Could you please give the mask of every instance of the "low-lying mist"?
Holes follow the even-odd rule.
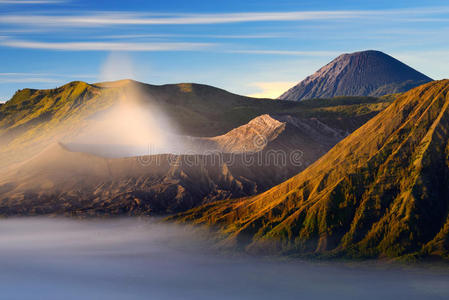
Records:
[[[146,218],[138,219],[90,220],[24,218],[0,220],[0,286],[3,299],[229,299],[449,299],[449,272],[438,271],[420,268],[401,268],[372,265],[351,265],[328,263],[315,263],[291,260],[257,258],[240,255],[225,255],[214,252],[200,230],[188,227],[159,223]]]

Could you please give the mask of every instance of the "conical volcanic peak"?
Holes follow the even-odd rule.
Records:
[[[425,84],[404,94],[385,110],[338,144],[325,155],[300,174],[258,196],[229,202],[220,202],[188,212],[178,217],[184,221],[219,225],[227,235],[226,245],[237,245],[251,251],[271,251],[277,253],[297,253],[372,257],[422,255],[434,255],[448,257],[449,251],[449,79]]]
[[[302,81],[279,97],[279,99],[297,101],[305,99],[320,98],[328,98],[338,96],[380,96],[395,93],[404,92],[422,84],[433,80],[396,59],[380,51],[369,50],[341,55],[309,77]]]

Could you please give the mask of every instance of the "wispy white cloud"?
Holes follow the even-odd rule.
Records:
[[[0,45],[15,48],[38,49],[52,50],[75,51],[189,51],[202,49],[214,45],[209,43],[133,43],[107,42],[46,42],[19,40],[3,39],[5,40],[0,40]]]
[[[336,56],[340,54],[341,54],[341,52],[335,51],[301,51],[279,50],[229,50],[225,52],[232,53],[246,54],[275,55],[300,56],[315,56],[319,57],[326,56]]]
[[[69,75],[65,74],[47,73],[41,73],[21,72],[3,72],[5,73],[0,73],[0,77],[8,77],[27,76],[47,76],[62,77],[81,78],[95,78],[98,76],[91,74],[73,74]]]
[[[165,13],[154,14],[149,13],[145,14],[133,12],[98,12],[90,14],[72,15],[5,15],[0,18],[1,23],[21,25],[52,26],[89,27],[115,25],[176,25],[199,24],[210,24],[275,21],[275,22],[288,21],[331,20],[345,20],[357,18],[390,18],[394,16],[401,19],[410,21],[417,20],[426,20],[425,16],[434,15],[442,15],[449,12],[449,6],[447,7],[428,7],[405,9],[379,10],[345,10],[323,11],[302,11],[280,12],[251,12],[198,14],[186,13],[173,14]],[[440,20],[449,20],[443,15]],[[435,17],[428,20],[434,21]]]
[[[0,4],[48,4],[63,3],[68,1],[60,0],[0,0]]]
[[[221,35],[217,34],[132,34],[110,35],[106,35],[93,38],[110,39],[129,39],[152,38],[202,38],[225,39],[256,39],[279,38],[283,38],[287,37],[287,34],[275,33],[270,34],[225,34]]]
[[[51,78],[39,77],[32,77],[28,78],[3,78],[0,80],[0,84],[5,83],[57,83],[63,81],[60,79]]]
[[[175,42],[165,43],[139,42],[136,43],[122,42],[46,42],[22,40],[14,40],[6,38],[0,41],[0,46],[29,49],[59,50],[66,51],[195,51],[209,49],[218,44],[208,43],[188,43],[184,42],[180,43]],[[262,55],[277,55],[298,56],[321,57],[337,56],[342,53],[337,51],[301,51],[279,50],[257,50],[253,49],[247,50],[225,50],[216,48],[215,51],[225,53],[251,54]]]
[[[80,27],[86,26],[90,27],[94,26],[115,25],[175,25],[198,24],[211,24],[268,21],[289,21],[312,20],[335,19],[345,19],[357,17],[366,14],[362,11],[297,11],[295,12],[268,12],[258,13],[254,12],[238,13],[204,14],[141,14],[137,13],[107,12],[99,12],[95,14],[85,15],[6,15],[1,17],[0,22],[4,23],[26,25],[52,26],[54,25]]]
[[[92,78],[90,79],[97,78],[97,75],[85,74],[73,74],[69,75],[65,74],[49,73],[27,72],[4,72],[0,74],[0,84],[23,83],[61,83],[66,81],[69,79],[77,79],[75,80],[83,79]]]
[[[0,73],[0,76],[4,77],[5,76],[38,76],[47,75],[47,73],[31,73],[15,72],[11,72],[7,73]]]

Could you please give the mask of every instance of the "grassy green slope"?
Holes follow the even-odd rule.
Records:
[[[224,236],[223,244],[232,247],[239,247],[249,251],[291,254],[316,254],[330,256],[373,257],[396,257],[435,256],[449,258],[449,118],[449,79],[423,85],[402,95],[390,106],[337,145],[307,169],[296,176],[262,194],[249,198],[215,203],[197,208],[174,217],[179,221],[215,225]]]
[[[50,90],[38,90],[24,89],[17,92],[13,98],[0,107],[0,140],[1,144],[0,151],[0,164],[14,162],[37,153],[47,145],[54,141],[76,133],[83,125],[85,120],[94,113],[110,107],[114,98],[110,91],[82,82],[72,82],[59,88]]]

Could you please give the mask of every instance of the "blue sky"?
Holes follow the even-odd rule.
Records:
[[[381,50],[399,59],[436,80],[449,77],[449,2],[445,1],[339,1],[333,0],[279,1],[252,0],[248,1],[182,1],[178,0],[144,1],[16,0],[0,0],[0,100],[7,100],[19,88],[52,88],[73,80],[92,82],[130,77],[144,82],[156,84],[190,82],[210,84],[240,94],[260,96],[276,96],[340,54],[369,49]]]

